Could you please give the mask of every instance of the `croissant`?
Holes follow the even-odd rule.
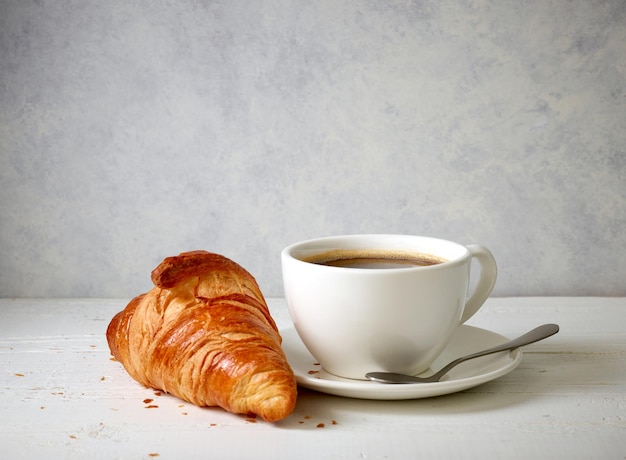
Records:
[[[281,338],[261,292],[253,276],[237,263],[223,256],[203,251],[193,251],[165,259],[151,274],[155,288],[132,299],[124,310],[114,316],[107,329],[106,336],[112,354],[124,367],[132,378],[145,386],[161,390],[199,406],[219,406],[232,413],[253,413],[270,422],[281,420],[292,412],[296,404],[297,388],[295,378],[281,347]]]

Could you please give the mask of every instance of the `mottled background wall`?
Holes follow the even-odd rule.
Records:
[[[150,288],[150,271],[163,257],[199,247],[226,254],[253,272],[267,296],[282,296],[279,250],[300,239],[341,233],[382,232],[422,234],[484,244],[493,250],[501,268],[495,295],[626,295],[626,1],[570,0],[272,1],[0,0],[0,296],[132,296]]]

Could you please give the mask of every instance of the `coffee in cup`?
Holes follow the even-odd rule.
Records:
[[[375,235],[347,235],[314,239],[290,245],[281,252],[284,288],[287,305],[297,333],[309,351],[327,372],[346,378],[365,379],[366,372],[383,371],[415,375],[426,370],[447,344],[455,329],[477,312],[491,292],[495,283],[497,270],[493,256],[484,246],[465,245],[441,239],[407,235]],[[481,268],[472,293],[468,295],[471,261],[476,260]]]
[[[445,262],[445,260],[432,255],[414,252],[367,249],[336,249],[309,256],[300,260],[321,265],[352,268],[379,269],[404,268],[409,268],[415,266],[427,266]]]

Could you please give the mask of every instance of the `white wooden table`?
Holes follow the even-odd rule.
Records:
[[[541,323],[554,322],[562,327],[558,335],[525,348],[521,365],[501,378],[466,391],[435,398],[400,401],[378,401],[343,398],[300,388],[297,407],[291,416],[275,425],[245,416],[229,414],[217,408],[203,409],[136,384],[117,362],[111,360],[104,333],[112,316],[126,305],[128,299],[0,299],[0,457],[9,459],[28,458],[132,459],[233,458],[303,459],[515,458],[626,459],[626,298],[494,298],[468,323],[512,338]],[[267,299],[279,328],[291,325],[283,299]]]

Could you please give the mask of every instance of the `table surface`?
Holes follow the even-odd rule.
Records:
[[[217,408],[201,408],[136,384],[110,355],[104,332],[114,314],[125,307],[128,299],[0,299],[0,453],[5,458],[216,458],[327,459],[484,458],[579,458],[626,459],[626,298],[493,298],[467,323],[512,338],[540,324],[549,322],[561,325],[559,334],[524,348],[521,364],[507,375],[469,390],[440,397],[400,401],[363,400],[334,396],[300,388],[296,410],[286,420],[273,424],[245,416],[229,414]],[[270,298],[268,304],[279,329],[292,325],[283,298]]]

